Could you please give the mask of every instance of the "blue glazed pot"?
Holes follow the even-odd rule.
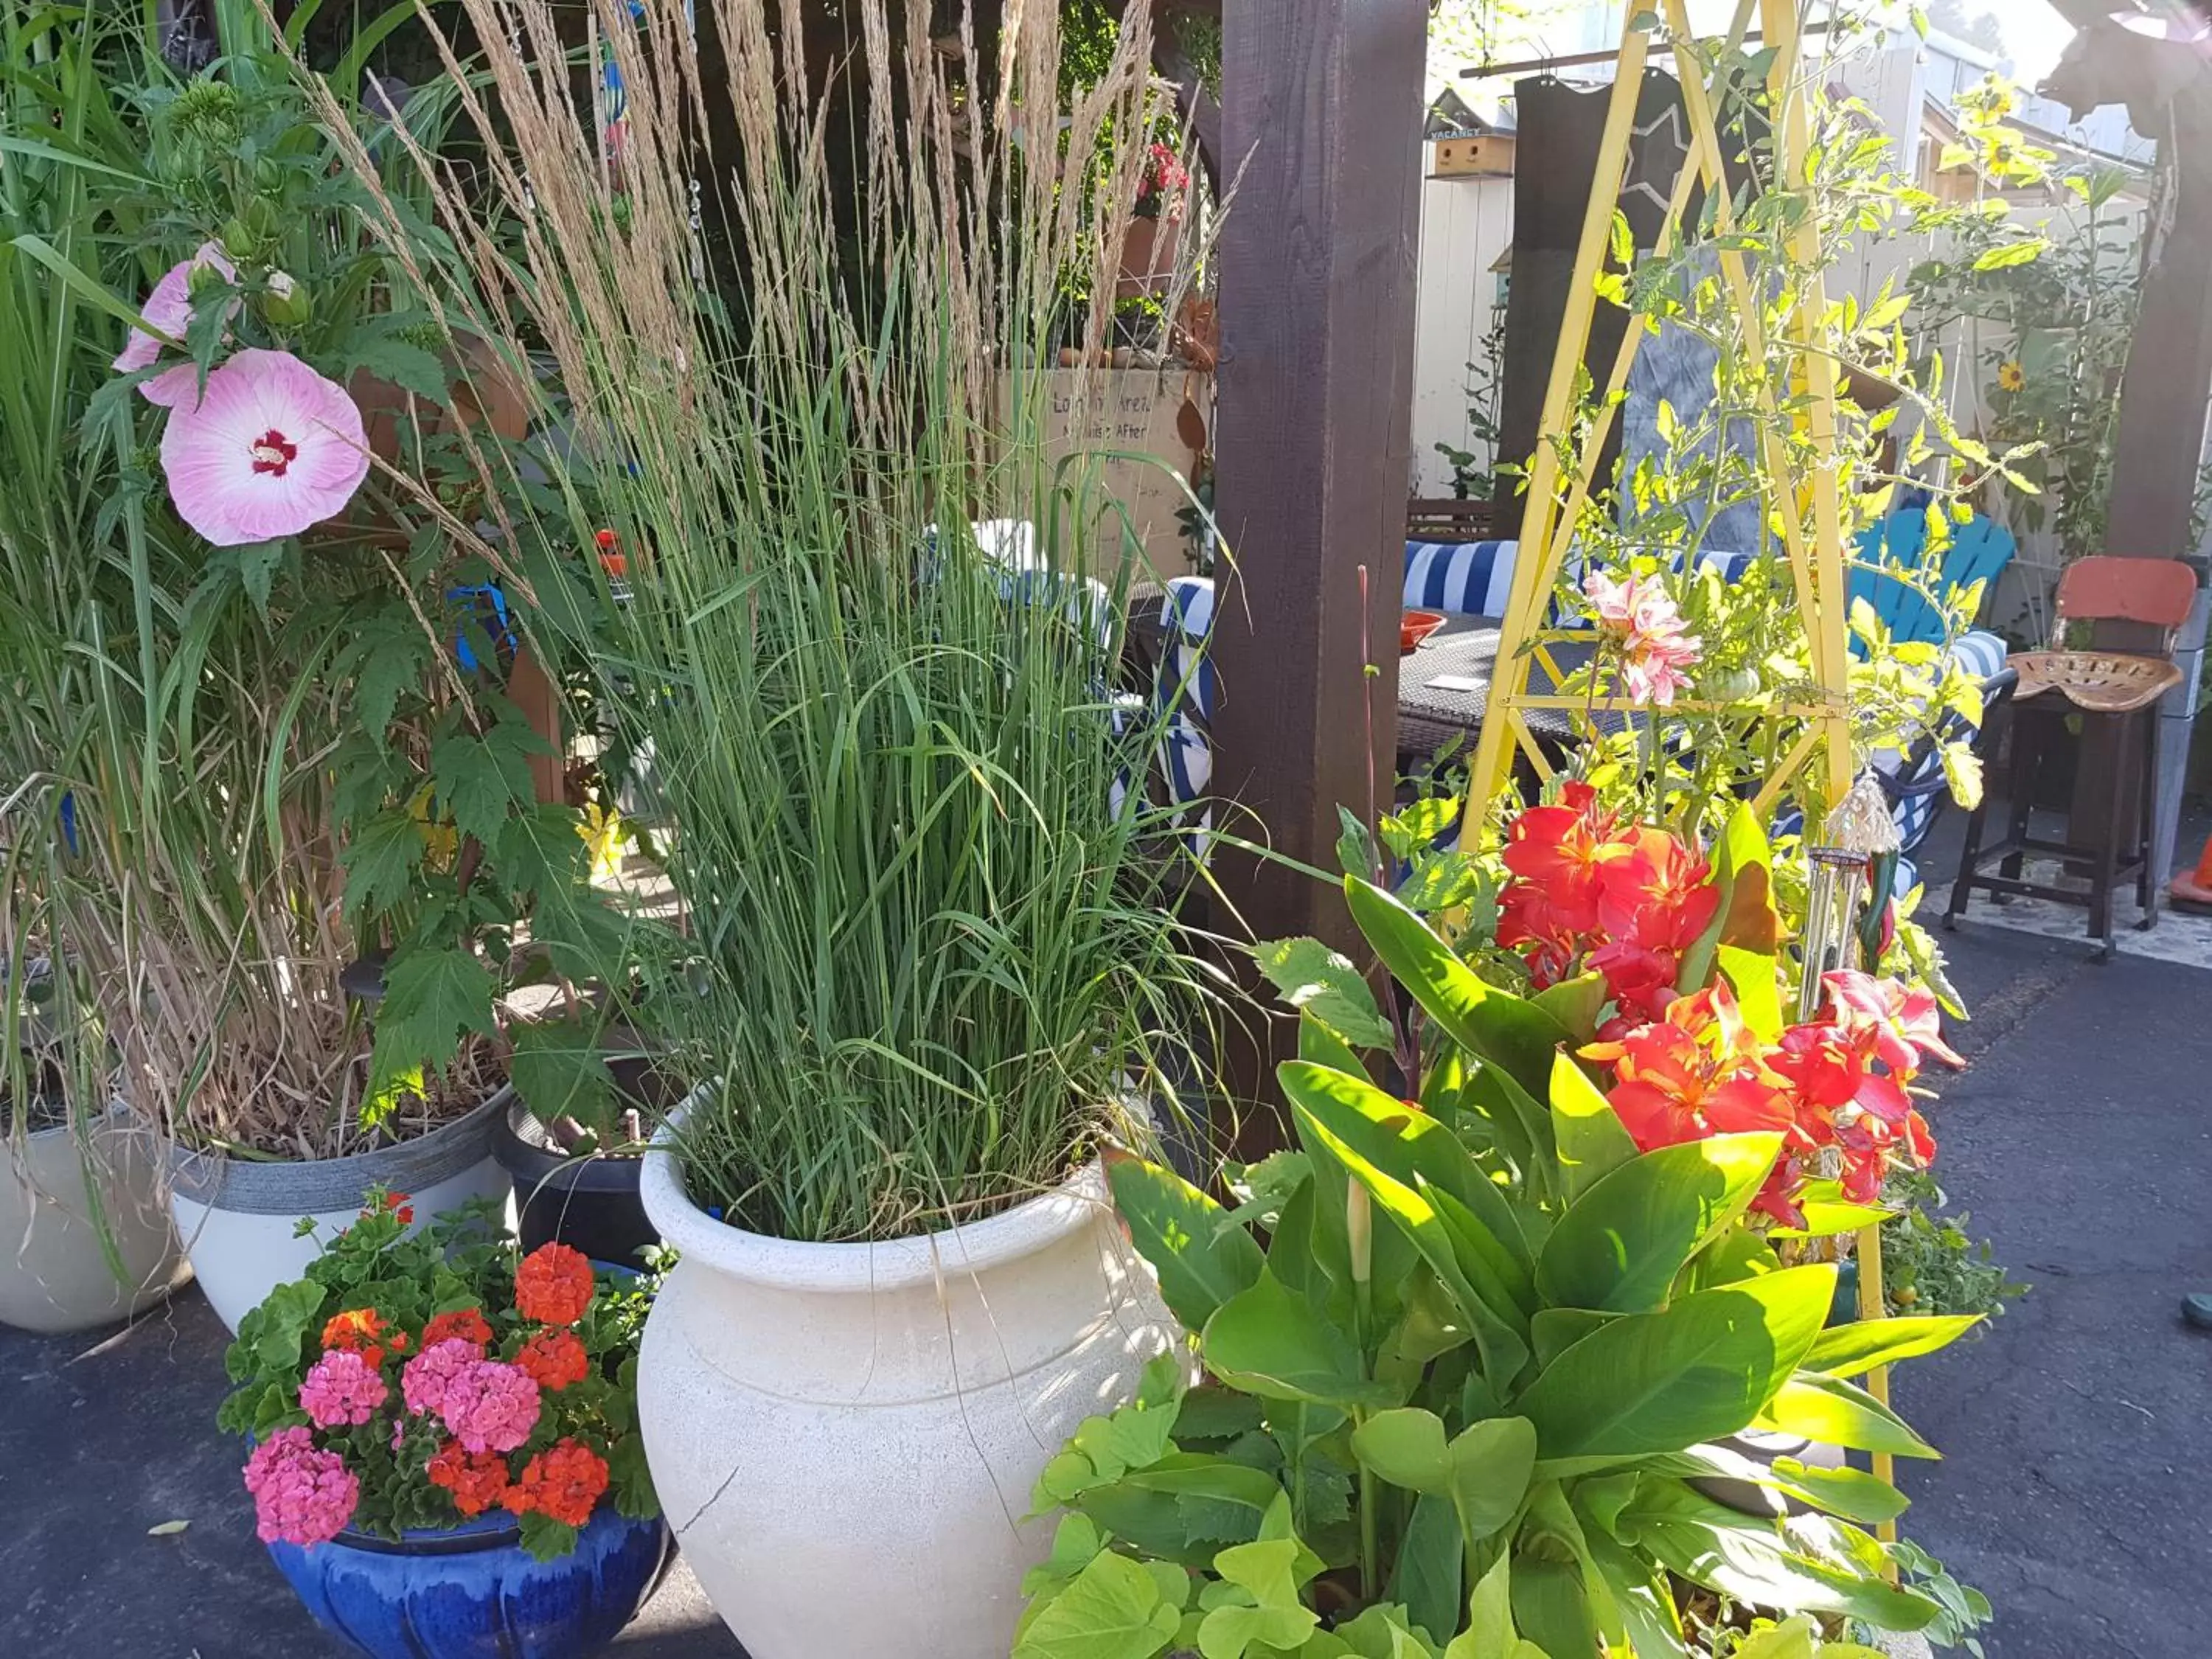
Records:
[[[549,1562],[537,1562],[520,1547],[517,1527],[506,1517],[486,1517],[448,1529],[410,1532],[399,1543],[351,1533],[310,1549],[280,1541],[268,1546],[270,1556],[319,1624],[370,1659],[579,1659],[600,1650],[629,1623],[657,1584],[673,1555],[672,1540],[664,1520],[629,1521],[605,1503],[580,1531],[574,1553]]]

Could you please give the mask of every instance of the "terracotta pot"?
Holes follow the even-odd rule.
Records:
[[[1121,257],[1121,274],[1115,289],[1117,301],[1164,293],[1173,275],[1182,227],[1180,220],[1160,217],[1133,217],[1125,234]]]

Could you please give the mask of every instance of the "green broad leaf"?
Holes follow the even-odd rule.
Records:
[[[1108,1156],[1107,1168],[1117,1211],[1129,1228],[1133,1246],[1157,1273],[1164,1301],[1188,1330],[1201,1331],[1224,1304],[1256,1285],[1265,1263],[1260,1246],[1242,1228],[1219,1226],[1227,1214],[1221,1206],[1170,1170],[1119,1153]]]
[[[528,761],[542,744],[519,721],[502,720],[480,736],[457,728],[433,741],[431,767],[436,798],[461,832],[477,839],[488,849],[500,845],[512,806],[533,805],[534,784]]]
[[[416,872],[426,849],[419,823],[403,807],[391,807],[372,814],[358,826],[339,855],[347,875],[344,904],[348,916],[358,926],[364,919],[381,916],[411,896],[415,890]]]
[[[1467,1542],[1476,1545],[1493,1535],[1515,1518],[1528,1492],[1537,1451],[1537,1439],[1534,1425],[1521,1417],[1488,1419],[1465,1428],[1450,1443],[1451,1493]]]
[[[1616,1317],[1566,1350],[1513,1402],[1513,1409],[1536,1425],[1542,1478],[1549,1463],[1596,1467],[1591,1460],[1623,1461],[1670,1452],[1738,1432],[1749,1425],[1797,1368],[1816,1339],[1832,1297],[1836,1271],[1832,1264],[1810,1264],[1679,1298],[1665,1311]]]
[[[1442,1419],[1431,1412],[1413,1407],[1377,1412],[1353,1431],[1352,1449],[1363,1466],[1389,1484],[1425,1494],[1449,1496],[1451,1489],[1452,1463],[1447,1431]]]
[[[1133,1469],[1140,1469],[1158,1462],[1172,1449],[1171,1434],[1178,1413],[1170,1404],[1147,1407],[1140,1404],[1131,1404],[1083,1421],[1070,1442],[1073,1449],[1085,1456],[1100,1474],[1116,1478]]]
[[[1392,1601],[1406,1607],[1409,1622],[1431,1632],[1451,1632],[1459,1623],[1466,1552],[1458,1517],[1449,1495],[1425,1495],[1418,1498],[1401,1541],[1386,1593]]]
[[[1210,1383],[1188,1389],[1180,1402],[1173,1437],[1182,1445],[1199,1441],[1233,1439],[1261,1426],[1262,1415],[1259,1402],[1248,1396]]]
[[[1473,1646],[1473,1653],[1467,1659],[1489,1659],[1490,1656],[1510,1653],[1518,1640],[1511,1608],[1511,1551],[1501,1551],[1472,1589],[1468,1598],[1467,1627],[1463,1636],[1447,1650],[1445,1659],[1460,1659],[1462,1641]]]
[[[1319,1627],[1318,1615],[1302,1607],[1286,1607],[1229,1605],[1218,1607],[1206,1613],[1198,1629],[1198,1649],[1204,1659],[1243,1659],[1257,1652],[1269,1654],[1297,1650]]]
[[[503,819],[495,841],[485,843],[503,880],[512,890],[537,898],[583,886],[588,876],[589,848],[580,830],[580,817],[574,809],[557,803],[538,803]]]
[[[1316,1091],[1310,1103],[1291,1090],[1291,1107],[1303,1136],[1350,1171],[1369,1194],[1378,1215],[1411,1241],[1455,1303],[1461,1316],[1473,1332],[1486,1370],[1499,1388],[1517,1373],[1528,1357],[1525,1341],[1512,1323],[1511,1303],[1494,1306],[1469,1279],[1451,1231],[1427,1193],[1407,1186],[1376,1168],[1350,1146],[1335,1136],[1320,1114],[1342,1117],[1328,1095]]]
[[[1317,1019],[1353,1047],[1389,1048],[1394,1035],[1377,1007],[1371,988],[1351,960],[1314,938],[1294,938],[1254,945],[1252,954],[1261,972],[1290,1006]]]
[[[1838,1377],[1802,1371],[1785,1381],[1759,1416],[1757,1426],[1848,1449],[1935,1460],[1941,1454],[1917,1436],[1897,1413],[1866,1391]]]
[[[306,1340],[311,1329],[319,1332],[325,1287],[308,1279],[281,1284],[270,1291],[252,1314],[253,1328],[249,1333],[241,1323],[240,1346],[249,1345],[262,1373],[291,1371],[301,1364]]]
[[[1566,1181],[1566,1195],[1571,1200],[1578,1199],[1596,1181],[1638,1156],[1638,1147],[1603,1094],[1571,1056],[1563,1052],[1555,1057],[1549,1095],[1557,1158]]]
[[[577,1540],[577,1528],[534,1511],[529,1511],[518,1517],[522,1547],[536,1560],[544,1562],[567,1556],[574,1551]]]
[[[1416,1630],[1408,1609],[1400,1605],[1383,1603],[1369,1606],[1352,1620],[1335,1626],[1329,1635],[1340,1644],[1343,1659],[1437,1659],[1437,1648],[1424,1629]],[[1309,1659],[1314,1652],[1310,1645],[1300,1656],[1300,1659]]]
[[[1208,1530],[1190,1532],[1190,1542],[1240,1543],[1257,1538],[1267,1513],[1285,1492],[1274,1474],[1226,1457],[1171,1451],[1146,1466],[1134,1468],[1122,1477],[1121,1484],[1135,1491],[1167,1495],[1176,1499],[1187,1522],[1201,1516]]]
[[[1626,1547],[1605,1528],[1593,1528],[1585,1530],[1586,1565],[1596,1581],[1593,1589],[1610,1601],[1613,1613],[1638,1659],[1693,1659],[1693,1653],[1684,1635],[1673,1585],[1666,1573],[1647,1557]]]
[[[1887,1583],[1879,1569],[1813,1548],[1806,1525],[1795,1522],[1778,1526],[1740,1515],[1672,1480],[1646,1481],[1627,1515],[1641,1547],[1680,1577],[1747,1604],[1789,1616],[1806,1612],[1859,1619],[1885,1631],[1911,1632],[1929,1625],[1941,1610],[1926,1596]]]
[[[1559,1168],[1553,1125],[1549,1108],[1521,1085],[1503,1066],[1479,1063],[1463,1082],[1460,1097],[1462,1109],[1487,1124],[1497,1146],[1526,1173],[1537,1196],[1547,1200],[1562,1197],[1563,1176]]]
[[[374,1073],[380,1079],[415,1066],[439,1071],[451,1062],[464,1035],[471,1032],[489,1039],[497,1035],[493,1006],[496,990],[488,969],[472,951],[462,947],[439,949],[411,947],[395,953],[386,969],[386,994],[374,1010]]]
[[[1734,1649],[1733,1659],[1814,1659],[1819,1627],[1810,1617],[1798,1617],[1748,1635]]]
[[[1479,1057],[1504,1068],[1532,1096],[1547,1089],[1553,1054],[1572,1035],[1557,1018],[1535,1005],[1488,986],[1418,916],[1389,894],[1367,882],[1347,876],[1344,890],[1355,921],[1387,968],[1450,1037]]]
[[[1578,1309],[1546,1308],[1537,1311],[1531,1322],[1532,1346],[1539,1369],[1548,1366],[1559,1354],[1618,1316]]]
[[[541,1122],[550,1124],[565,1116],[603,1132],[615,1116],[616,1082],[599,1044],[580,1021],[516,1023],[511,1030],[510,1079],[517,1093]]]
[[[1364,1079],[1369,1075],[1365,1065],[1339,1033],[1325,1024],[1310,1008],[1301,1012],[1298,1023],[1298,1058],[1311,1063]]]
[[[1781,921],[1772,896],[1771,845],[1763,826],[1747,802],[1739,805],[1727,823],[1715,851],[1711,881],[1722,896],[1712,921],[1683,957],[1676,988],[1686,994],[1700,990],[1711,981],[1719,946],[1723,944],[1769,957],[1778,954],[1782,939]]]
[[[1568,1030],[1570,1042],[1579,1045],[1594,1041],[1603,1008],[1612,994],[1602,974],[1590,973],[1558,983],[1534,994],[1528,1000]]]
[[[346,372],[364,371],[442,407],[448,393],[446,369],[436,354],[421,345],[391,334],[365,333],[356,336],[342,365]]]
[[[1729,983],[1747,1028],[1768,1043],[1778,1041],[1785,1024],[1775,956],[1747,951],[1723,942],[1717,948],[1717,964]]]
[[[1783,1145],[1780,1133],[1718,1135],[1638,1155],[1597,1179],[1559,1220],[1538,1259],[1537,1285],[1547,1304],[1610,1312],[1650,1312],[1664,1304],[1677,1276],[1691,1259],[1741,1217],[1765,1180]]]
[[[1835,1376],[1853,1377],[1873,1369],[1941,1351],[1982,1322],[1980,1316],[1917,1316],[1886,1318],[1829,1327],[1825,1329],[1803,1363],[1804,1370]]]
[[[1155,1659],[1172,1644],[1182,1621],[1180,1606],[1170,1602],[1158,1579],[1141,1564],[1109,1551],[1097,1555],[1082,1571],[1024,1627],[1013,1650],[1013,1659]]]
[[[1300,1607],[1297,1575],[1302,1547],[1294,1537],[1262,1539],[1224,1549],[1214,1557],[1214,1571],[1224,1582],[1247,1590],[1261,1607],[1292,1608]]]
[[[2035,236],[2003,243],[1984,250],[1974,259],[1972,268],[1978,273],[2008,269],[2036,262],[2051,246],[2048,238]]]
[[[1515,1559],[1510,1589],[1513,1620],[1522,1636],[1547,1655],[1587,1655],[1599,1651],[1599,1634],[1579,1568],[1571,1562],[1524,1553]]]
[[[1908,1506],[1908,1500],[1892,1485],[1863,1471],[1846,1468],[1830,1469],[1783,1457],[1769,1460],[1749,1457],[1723,1443],[1701,1445],[1647,1464],[1650,1470],[1685,1478],[1737,1481],[1778,1493],[1850,1521],[1875,1525],[1898,1517]]]
[[[1732,1285],[1779,1271],[1781,1263],[1772,1246],[1759,1234],[1746,1227],[1726,1231],[1693,1260],[1680,1288],[1687,1291],[1703,1291]]]
[[[1225,1383],[1274,1399],[1298,1400],[1347,1408],[1388,1402],[1388,1391],[1362,1376],[1360,1354],[1347,1335],[1303,1297],[1290,1291],[1263,1267],[1252,1286],[1224,1302],[1204,1324],[1200,1350],[1207,1367]]]
[[[353,659],[352,684],[357,717],[362,726],[380,749],[389,749],[391,726],[402,692],[422,690],[432,658],[431,641],[411,617],[374,617],[366,627]]]
[[[1770,1237],[1793,1238],[1825,1237],[1860,1231],[1888,1220],[1896,1212],[1881,1206],[1857,1204],[1838,1200],[1800,1199],[1799,1206],[1806,1219],[1802,1227],[1774,1226],[1768,1230]]]

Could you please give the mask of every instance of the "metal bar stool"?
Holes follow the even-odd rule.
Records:
[[[2122,878],[2134,879],[2145,930],[2155,926],[2161,882],[2151,866],[2159,737],[2158,702],[2183,677],[2171,659],[2177,632],[2190,613],[2197,584],[2194,570],[2179,561],[2097,556],[2069,566],[2058,589],[2054,637],[2063,639],[2069,622],[2090,626],[2088,648],[2026,653],[2011,659],[2020,676],[2006,721],[1984,725],[1982,757],[1989,759],[2002,723],[2014,733],[2010,815],[2004,838],[1985,848],[1986,799],[1970,816],[1960,873],[1945,916],[1948,927],[1963,914],[1977,888],[2001,898],[2017,895],[2088,908],[2088,934],[2101,941],[2099,960],[2109,959],[2115,946],[2112,896]],[[2113,762],[2105,821],[2084,841],[2085,826],[2069,822],[2064,842],[2032,836],[2030,817],[2040,775],[2068,716],[2081,717],[2083,753],[2107,753]],[[2031,854],[2089,866],[2088,892],[2027,880],[2023,860]],[[2156,641],[2154,651],[2111,648],[2114,642],[2133,647],[2146,635]]]

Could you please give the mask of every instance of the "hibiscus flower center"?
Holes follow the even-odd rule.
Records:
[[[249,447],[252,457],[252,469],[254,473],[283,477],[298,453],[297,446],[285,438],[280,431],[272,428],[267,431]]]

